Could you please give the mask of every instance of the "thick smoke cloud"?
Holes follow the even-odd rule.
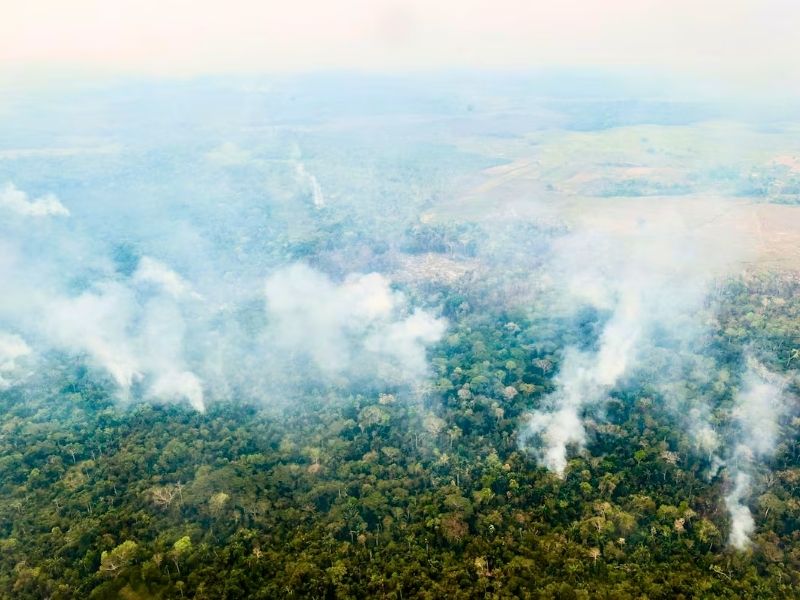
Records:
[[[279,271],[268,278],[266,284],[267,315],[271,323],[268,331],[279,349],[287,353],[310,359],[319,371],[329,376],[354,375],[371,371],[383,380],[398,383],[417,380],[425,375],[427,370],[425,347],[439,340],[444,333],[445,323],[424,311],[408,312],[407,302],[403,294],[392,290],[389,281],[381,274],[351,275],[338,285],[325,275],[303,264],[295,264]]]
[[[161,289],[174,299],[188,298],[201,299],[201,296],[192,290],[190,285],[178,274],[173,271],[166,265],[161,262],[146,256],[140,259],[136,270],[133,277],[134,283],[141,284],[150,284]]]
[[[20,359],[30,355],[31,349],[23,339],[17,335],[0,332],[0,390],[5,389],[15,383],[20,375],[21,368]]]
[[[635,357],[636,346],[642,334],[642,290],[634,283],[619,289],[613,312],[600,337],[598,350],[594,352],[582,351],[576,348],[568,348],[565,354],[562,369],[556,379],[559,390],[547,400],[548,410],[534,412],[529,423],[528,435],[540,436],[544,445],[538,451],[540,461],[550,470],[563,475],[567,462],[567,447],[571,444],[582,446],[585,442],[585,431],[579,416],[583,406],[602,401],[609,391],[626,372],[630,363]]]
[[[735,398],[733,416],[739,432],[733,439],[727,462],[732,488],[725,498],[725,503],[731,519],[730,544],[738,549],[744,549],[749,543],[749,538],[755,527],[754,519],[747,504],[751,494],[753,475],[757,466],[773,454],[780,437],[780,422],[789,409],[785,393],[786,379],[769,371],[754,359],[750,358],[738,392]]]
[[[680,357],[680,349],[692,345],[702,331],[702,324],[694,317],[700,313],[710,282],[736,255],[730,253],[724,241],[705,239],[681,219],[679,212],[666,207],[647,218],[633,214],[610,230],[592,222],[591,226],[578,224],[570,233],[554,242],[549,277],[558,284],[554,297],[558,304],[576,307],[590,307],[605,317],[595,344],[590,348],[569,347],[565,349],[556,382],[557,388],[530,417],[527,427],[521,434],[522,445],[531,450],[543,466],[563,477],[570,447],[582,448],[587,439],[581,416],[587,410],[602,406],[616,386],[651,363],[667,347]]]
[[[199,411],[205,408],[201,379],[187,367],[184,355],[185,331],[188,326],[181,307],[173,297],[179,276],[162,265],[156,272],[165,280],[159,282],[164,288],[152,289],[151,269],[154,262],[144,257],[141,266],[128,281],[103,281],[77,296],[50,296],[43,301],[40,327],[35,328],[35,335],[45,349],[49,346],[65,353],[84,356],[90,364],[108,374],[116,386],[119,396],[125,400],[131,399],[136,387],[141,387],[145,397],[167,401],[186,400]]]
[[[29,199],[27,194],[10,183],[7,183],[0,191],[0,208],[9,211],[18,215],[36,217],[59,216],[69,216],[69,211],[58,199],[54,194],[48,194],[40,198],[33,199]]]
[[[344,386],[366,379],[376,386],[411,386],[427,374],[426,348],[442,336],[446,323],[428,312],[413,308],[404,294],[392,288],[391,281],[379,273],[349,274],[340,283],[306,264],[278,264],[264,269],[260,276],[232,271],[232,265],[209,256],[195,256],[202,269],[180,273],[165,261],[151,256],[117,252],[83,232],[74,219],[54,219],[71,215],[53,196],[29,202],[25,194],[10,185],[4,192],[1,210],[25,221],[3,230],[0,275],[8,288],[0,302],[0,386],[7,387],[16,381],[22,358],[58,355],[75,356],[109,379],[121,401],[185,402],[202,412],[210,400],[234,396],[256,401],[290,400],[301,385]]]
[[[755,523],[749,508],[744,503],[750,492],[751,479],[749,475],[743,472],[736,472],[733,488],[725,497],[725,501],[731,520],[731,525],[729,537],[729,543],[737,549],[742,550],[749,544],[749,537],[755,527]]]
[[[713,322],[713,302],[708,301],[717,281],[737,271],[751,252],[732,231],[722,228],[707,230],[685,224],[678,214],[665,209],[651,219],[630,215],[631,222],[607,226],[595,219],[588,222],[592,227],[577,226],[553,244],[548,277],[556,283],[552,302],[577,309],[588,306],[599,314],[600,329],[591,345],[566,347],[555,379],[556,389],[530,415],[520,437],[522,446],[534,455],[540,464],[563,478],[571,451],[580,451],[587,442],[586,415],[602,418],[603,408],[612,393],[641,384],[661,395],[693,439],[699,455],[710,458],[709,477],[724,472],[729,490],[723,499],[731,520],[729,544],[744,550],[756,525],[748,505],[754,486],[754,476],[774,452],[780,440],[780,422],[788,413],[785,379],[771,372],[751,357],[739,375],[740,383],[731,414],[733,428],[722,430],[712,425],[710,400],[697,391],[720,377],[727,380],[729,373],[702,354],[703,340]],[[722,208],[710,201],[704,207],[710,217]],[[727,240],[737,239],[737,247]]]

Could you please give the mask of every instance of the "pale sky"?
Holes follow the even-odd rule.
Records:
[[[693,74],[748,85],[753,83],[800,88],[800,0],[287,0],[0,0],[0,72],[62,69],[164,75],[185,75],[328,69],[409,70],[449,67],[513,68],[638,66]]]

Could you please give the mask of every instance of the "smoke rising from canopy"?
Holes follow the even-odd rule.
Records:
[[[337,80],[300,86],[225,82],[204,96],[192,83],[178,89],[145,86],[136,109],[112,94],[124,109],[114,128],[97,127],[95,144],[73,149],[75,133],[68,128],[50,149],[23,138],[18,149],[0,151],[0,160],[19,187],[8,184],[0,194],[0,387],[28,380],[33,369],[76,356],[108,380],[120,399],[186,403],[201,411],[218,397],[272,402],[291,399],[316,386],[363,391],[411,386],[428,378],[427,349],[442,337],[446,324],[432,308],[469,272],[487,310],[537,301],[548,316],[589,311],[597,330],[572,337],[560,358],[555,391],[536,405],[520,437],[525,448],[555,474],[568,471],[570,454],[590,443],[589,419],[601,419],[608,399],[644,382],[674,409],[675,421],[693,436],[699,453],[712,458],[711,473],[724,473],[732,521],[731,544],[741,548],[753,529],[748,504],[760,462],[769,460],[770,450],[745,450],[755,443],[720,428],[698,386],[718,374],[714,361],[697,350],[712,325],[713,311],[706,304],[713,283],[738,270],[753,250],[749,233],[736,219],[750,209],[725,196],[749,193],[736,175],[721,183],[714,174],[734,169],[725,159],[686,167],[700,139],[717,153],[730,127],[651,125],[676,119],[671,107],[648,110],[623,102],[615,108],[582,101],[560,114],[554,108],[502,122],[498,117],[533,102],[540,84],[519,81],[522,96],[490,85],[492,97],[462,90],[418,101],[403,81],[365,93],[360,84],[343,85]],[[450,192],[451,178],[468,177],[499,162],[495,178],[468,199]],[[105,114],[106,102],[89,93],[71,98],[75,115]],[[768,390],[756,385],[741,395],[740,414],[748,415]],[[162,119],[172,111],[199,125],[188,135]],[[452,207],[443,228],[427,230],[429,214]],[[443,236],[435,247],[423,236],[409,245],[408,228]],[[497,212],[523,226],[492,229]],[[429,272],[438,263],[454,267],[434,284]],[[392,284],[393,270],[413,284],[402,292]],[[744,138],[760,149],[775,143],[760,135]],[[456,240],[446,226],[467,219]],[[38,173],[60,172],[52,187]],[[36,109],[18,110],[32,125]],[[678,123],[697,118],[688,107]],[[580,92],[605,97],[605,87]],[[630,117],[649,125],[624,127]],[[516,181],[520,186],[502,190],[502,181]],[[720,195],[702,195],[719,184]],[[418,299],[432,289],[425,307]],[[517,134],[541,127],[546,133]]]
[[[786,379],[769,371],[752,357],[748,357],[746,370],[734,400],[733,418],[738,430],[732,437],[730,446],[724,449],[728,453],[724,460],[718,457],[718,462],[727,467],[733,487],[725,497],[725,503],[731,519],[730,544],[740,550],[748,547],[750,536],[756,525],[747,503],[751,496],[753,479],[757,466],[772,456],[780,439],[780,421],[789,411],[788,399],[785,393]]]
[[[656,208],[607,218],[602,212],[594,219],[575,225],[569,234],[555,241],[548,271],[558,287],[555,299],[566,306],[589,307],[606,316],[594,347],[587,349],[572,347],[565,349],[560,371],[556,377],[557,390],[544,400],[542,407],[532,412],[528,423],[521,435],[523,446],[531,449],[542,464],[562,477],[567,466],[569,446],[582,448],[587,440],[580,416],[586,409],[602,407],[615,387],[643,368],[665,347],[674,352],[676,362],[680,360],[682,350],[696,343],[703,330],[703,304],[712,281],[740,260],[742,250],[735,251],[725,238],[697,229],[684,219],[678,207],[665,202]],[[703,211],[712,215],[720,206],[709,199]]]
[[[698,228],[685,221],[665,203],[658,209],[628,215],[629,222],[606,221],[602,214],[574,227],[570,233],[554,242],[547,272],[556,285],[557,302],[577,307],[589,306],[604,316],[595,343],[588,348],[569,347],[564,350],[554,392],[532,411],[520,435],[520,443],[546,468],[563,478],[572,451],[581,451],[589,439],[583,422],[587,414],[602,418],[603,408],[613,393],[642,383],[661,393],[677,422],[687,428],[699,455],[711,458],[710,477],[723,470],[728,490],[723,500],[731,520],[728,542],[739,551],[746,548],[756,525],[748,505],[754,486],[754,476],[774,452],[780,440],[780,420],[790,412],[785,393],[786,379],[770,372],[750,356],[746,359],[732,411],[733,430],[718,431],[708,418],[713,408],[697,389],[712,379],[719,367],[712,362],[702,365],[703,340],[713,322],[714,303],[709,301],[715,283],[726,276],[737,274],[753,252],[732,227]],[[712,223],[714,215],[725,209],[715,201],[707,200],[699,205]]]
[[[4,388],[17,381],[20,360],[33,354],[43,357],[53,352],[85,357],[87,363],[110,378],[121,400],[146,399],[157,402],[185,402],[202,412],[210,399],[236,393],[252,400],[291,396],[295,390],[269,375],[302,369],[303,385],[347,385],[369,378],[374,386],[410,386],[427,376],[426,348],[440,339],[446,327],[445,321],[424,310],[413,308],[404,294],[392,288],[391,281],[379,273],[350,274],[340,283],[306,264],[280,264],[265,274],[263,291],[242,297],[240,289],[257,289],[248,282],[231,281],[222,264],[207,256],[202,281],[213,281],[217,288],[202,294],[191,281],[160,260],[146,255],[130,258],[123,269],[104,253],[104,247],[66,224],[46,223],[47,234],[38,228],[42,219],[68,217],[69,212],[54,195],[33,201],[10,184],[4,189],[0,210],[15,214],[14,228],[6,230],[0,276],[10,289],[0,301],[0,383]],[[243,311],[250,313],[248,327],[242,327]]]

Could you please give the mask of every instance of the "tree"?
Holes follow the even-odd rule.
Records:
[[[788,367],[790,363],[794,360],[800,359],[800,348],[794,348],[790,351],[790,355],[789,358],[787,362],[787,367]]]
[[[543,376],[550,372],[552,368],[552,362],[547,359],[537,358],[532,361],[533,366],[539,369]]]
[[[228,494],[224,492],[218,492],[213,495],[209,500],[209,508],[212,515],[216,517],[220,515],[225,507],[230,498]]]
[[[162,508],[166,508],[170,506],[175,498],[179,493],[179,485],[166,485],[164,486],[157,486],[150,489],[150,496],[153,503],[157,506]]]
[[[138,549],[138,544],[132,540],[127,540],[110,551],[102,551],[99,572],[109,576],[116,577],[128,566],[135,560]]]
[[[440,524],[441,531],[446,540],[450,542],[459,542],[465,537],[469,530],[468,526],[464,521],[459,514],[452,513],[442,517]]]
[[[192,549],[192,543],[189,536],[183,536],[174,543],[170,555],[176,568],[178,574],[180,575],[179,559],[188,554]]]

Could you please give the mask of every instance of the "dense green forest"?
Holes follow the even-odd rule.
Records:
[[[603,314],[587,314],[568,325],[534,311],[512,313],[491,307],[490,280],[467,287],[432,285],[423,294],[443,304],[450,326],[445,337],[428,351],[432,372],[427,383],[411,388],[357,390],[308,384],[299,401],[267,406],[231,399],[212,403],[204,414],[182,405],[119,404],[108,385],[78,360],[64,361],[61,370],[36,375],[36,385],[10,388],[0,394],[0,594],[5,598],[396,598],[796,598],[800,593],[800,420],[787,413],[780,424],[783,435],[773,457],[758,468],[751,505],[757,528],[746,551],[733,550],[726,542],[730,519],[724,508],[725,468],[715,471],[684,429],[674,427],[677,409],[643,378],[613,393],[601,415],[587,415],[588,447],[572,455],[563,479],[539,466],[518,440],[521,422],[553,388],[564,346],[591,335]],[[800,357],[800,279],[761,275],[720,282],[706,307],[714,322],[696,352],[704,357],[705,378],[686,376],[686,386],[712,400],[711,422],[721,431],[730,426],[731,398],[739,382],[730,375],[750,352],[776,373],[786,373]]]

